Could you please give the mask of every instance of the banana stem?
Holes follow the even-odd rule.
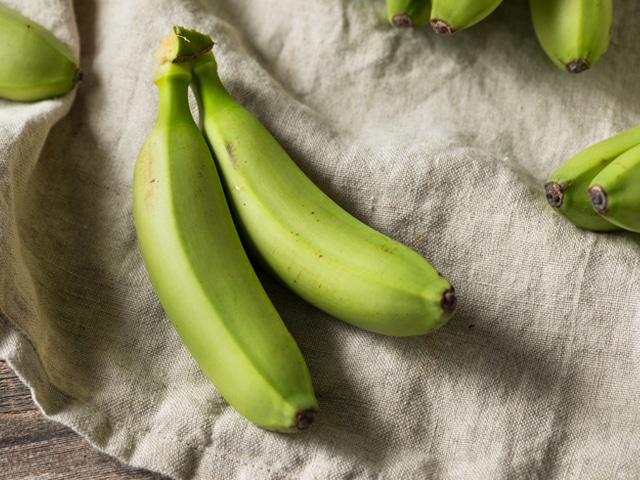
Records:
[[[193,81],[196,87],[194,90],[198,97],[198,101],[201,102],[207,115],[215,115],[216,108],[220,108],[220,106],[228,101],[235,102],[222,83],[218,74],[217,67],[217,63],[212,52],[207,52],[196,60],[193,65]],[[207,88],[202,88],[205,83]]]
[[[192,118],[188,98],[188,88],[192,77],[189,65],[185,63],[176,64],[170,63],[167,63],[157,66],[154,75],[154,80],[158,89],[158,96],[159,100],[157,122],[161,123],[165,121],[175,123],[176,119],[187,118]]]

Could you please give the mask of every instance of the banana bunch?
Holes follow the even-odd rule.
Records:
[[[386,0],[386,5],[388,20],[394,27],[414,27],[429,24],[438,35],[449,35],[472,26],[484,19],[490,14],[501,4],[503,0]]]
[[[580,73],[592,67],[608,49],[612,22],[612,0],[529,0],[530,13],[535,34],[543,50],[558,67],[567,72]],[[446,36],[473,26],[486,18],[500,6],[503,0],[386,0],[386,10],[388,21],[395,27],[416,27],[429,24],[437,34]]]
[[[603,232],[621,230],[640,232],[640,126],[636,126],[588,147],[566,161],[550,176],[545,184],[546,200],[555,210],[577,226],[589,230]]]
[[[44,27],[0,3],[0,46],[2,53],[0,64],[0,97],[16,101],[35,101],[60,96],[69,92],[81,78],[81,73],[78,67],[78,61],[65,45]]]
[[[301,297],[338,318],[367,330],[389,335],[419,335],[435,330],[452,317],[457,301],[452,285],[426,260],[416,252],[354,219],[309,180],[260,122],[232,98],[220,82],[209,36],[175,26],[154,54],[157,63],[153,74],[159,97],[157,120],[137,156],[133,182],[133,211],[138,243],[151,283],[160,302],[187,349],[216,388],[235,410],[257,425],[273,431],[294,432],[310,427],[319,409],[306,363],[297,345],[261,285],[247,253]],[[196,96],[204,131],[197,126],[190,110],[188,95],[190,84]]]
[[[444,325],[455,311],[456,298],[453,286],[422,255],[355,219],[313,184],[260,122],[230,96],[219,79],[210,36],[175,26],[157,50],[154,77],[160,98],[157,119],[137,158],[133,184],[134,219],[141,253],[154,290],[173,325],[198,364],[229,404],[253,423],[274,431],[297,431],[311,426],[318,408],[306,364],[296,344],[263,289],[253,269],[250,258],[301,297],[334,317],[372,332],[397,336],[426,334]],[[203,131],[196,125],[187,103],[189,84],[197,97]]]
[[[313,423],[318,407],[307,366],[298,347],[263,288],[244,250],[234,225],[210,150],[191,114],[187,92],[192,78],[191,68],[182,54],[180,31],[175,29],[163,41],[156,54],[154,77],[159,97],[157,119],[142,147],[136,162],[133,183],[134,220],[140,250],[152,284],[160,302],[183,342],[204,373],[233,408],[256,425],[270,430],[292,432],[306,429]],[[202,43],[195,48],[207,48]]]
[[[532,20],[535,33],[541,46],[551,60],[560,68],[570,73],[579,73],[593,66],[607,50],[609,44],[612,19],[612,0],[529,0]]]

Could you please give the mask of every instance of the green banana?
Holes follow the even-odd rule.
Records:
[[[204,133],[212,149],[238,229],[250,254],[272,274],[302,298],[334,317],[364,329],[382,334],[399,336],[423,334],[442,326],[454,313],[456,298],[452,285],[421,255],[355,219],[319,189],[292,160],[270,133],[257,119],[231,97],[218,77],[216,59],[211,51],[193,61],[195,92],[200,102]]]
[[[547,201],[555,210],[577,226],[586,229],[596,231],[612,231],[621,229],[595,212],[591,204],[587,189],[593,178],[613,160],[624,152],[640,143],[640,125],[624,131],[590,146],[579,152],[561,165],[547,180],[545,184],[545,190]]]
[[[430,0],[386,0],[386,4],[388,19],[393,26],[401,28],[408,28],[420,26],[428,24],[430,19]]]
[[[1,49],[0,74],[0,97],[17,101],[35,101],[60,96],[69,92],[82,77],[77,60],[68,48],[47,29],[17,12],[0,4],[0,45]]]
[[[626,230],[634,232],[640,232],[640,143],[634,147],[624,152],[612,161],[599,173],[592,180],[587,190],[589,194],[591,203],[596,212],[610,222]]]
[[[606,51],[609,45],[612,20],[612,0],[530,0],[530,8],[534,30],[540,44],[550,59],[561,69],[570,73],[579,73],[593,66]]]
[[[135,167],[133,185],[134,221],[140,250],[153,287],[160,302],[183,342],[203,371],[219,392],[236,411],[255,424],[269,430],[292,432],[306,429],[313,423],[318,407],[307,366],[298,347],[263,288],[244,250],[234,224],[210,150],[190,111],[188,93],[192,76],[189,63],[180,62],[180,53],[162,51],[155,56],[164,62],[155,66],[154,79],[158,90],[159,104],[156,122],[141,148]],[[162,43],[161,50],[181,44],[180,30],[174,27],[172,41]]]
[[[449,35],[477,24],[488,16],[501,4],[503,0],[431,0],[430,24],[434,31],[440,35]]]

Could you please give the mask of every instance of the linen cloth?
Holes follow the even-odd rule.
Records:
[[[640,123],[638,42],[632,18],[640,16],[640,5],[633,0],[616,0],[610,50],[592,70],[573,76],[562,72],[545,56],[534,35],[526,0],[507,0],[481,24],[443,39],[428,28],[394,29],[387,24],[384,0],[136,0],[1,0],[47,27],[80,55],[84,79],[74,92],[62,98],[27,104],[0,100],[0,354],[27,384],[44,414],[77,430],[97,448],[128,463],[181,479],[615,479],[637,478],[640,473],[640,236],[629,233],[592,233],[573,226],[549,208],[541,185],[558,165],[585,147]],[[308,362],[321,410],[313,429],[295,436],[261,431],[234,412],[205,378],[177,336],[153,293],[137,245],[131,210],[131,183],[136,156],[156,117],[157,92],[151,80],[152,52],[174,24],[211,34],[222,80],[232,94],[264,123],[306,173],[337,202],[361,220],[422,253],[455,285],[459,300],[456,316],[437,332],[421,337],[391,338],[356,329],[316,310],[259,271],[261,279]]]

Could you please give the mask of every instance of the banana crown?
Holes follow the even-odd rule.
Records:
[[[170,63],[179,63],[188,62],[211,50],[215,42],[207,35],[194,30],[186,29],[180,26],[173,26],[172,31],[163,38],[158,48],[154,51],[153,55],[158,65]]]

